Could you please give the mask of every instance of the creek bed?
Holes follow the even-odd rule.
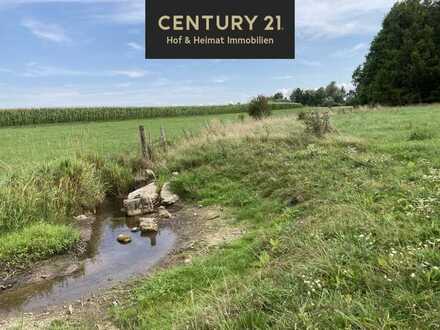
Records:
[[[90,297],[102,290],[113,287],[119,282],[144,274],[156,264],[171,251],[177,239],[177,235],[168,227],[161,227],[158,233],[153,235],[143,235],[139,232],[132,233],[130,229],[138,225],[137,218],[127,218],[120,211],[120,204],[115,202],[106,202],[99,210],[92,229],[92,235],[88,247],[86,255],[80,260],[78,269],[70,275],[56,277],[49,280],[42,280],[35,283],[20,286],[0,293],[0,316],[4,317],[29,312],[40,312],[54,306],[66,305],[72,302]],[[128,234],[132,239],[131,243],[124,245],[117,242],[118,234]]]

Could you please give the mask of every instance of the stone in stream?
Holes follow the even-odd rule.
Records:
[[[159,212],[158,213],[160,218],[165,219],[170,219],[172,218],[172,214],[164,208],[159,208]]]
[[[158,224],[155,218],[140,218],[140,228],[141,232],[146,233],[153,232],[157,232],[158,230]]]
[[[134,216],[141,215],[143,211],[142,202],[141,198],[135,198],[133,199],[127,199],[123,201],[124,209],[125,209],[128,216]]]
[[[139,198],[145,200],[149,199],[153,201],[157,200],[158,197],[157,188],[156,184],[154,182],[134,191],[128,195],[128,199],[132,199]]]
[[[163,204],[166,205],[171,205],[176,203],[179,199],[179,197],[170,190],[170,183],[168,182],[164,184],[161,190],[160,196]]]
[[[141,230],[140,229],[139,227],[133,227],[132,229],[131,227],[131,232],[135,233]]]
[[[128,195],[128,198],[124,200],[123,204],[128,216],[135,216],[154,212],[154,205],[157,200],[159,196],[157,192],[157,187],[154,182],[134,191]]]
[[[131,242],[131,237],[127,235],[123,234],[120,234],[119,236],[118,234],[117,241],[122,244],[127,244]]]

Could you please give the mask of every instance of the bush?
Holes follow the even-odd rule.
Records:
[[[307,116],[308,116],[308,112],[303,110],[299,112],[297,118],[298,120],[302,121],[306,120]]]
[[[315,111],[315,112],[308,114],[305,119],[306,131],[320,137],[324,135],[333,131],[333,130],[330,124],[330,118],[328,112],[322,113]]]
[[[255,119],[261,119],[265,117],[267,117],[271,115],[271,110],[268,103],[268,99],[264,96],[260,95],[253,99],[252,99],[249,105],[248,110],[249,115]]]

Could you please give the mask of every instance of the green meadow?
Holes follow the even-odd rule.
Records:
[[[171,141],[177,141],[186,134],[194,134],[214,120],[226,123],[240,120],[240,114],[223,114],[142,119],[102,122],[90,122],[62,123],[0,128],[0,169],[6,171],[14,170],[32,165],[39,164],[56,159],[61,159],[83,154],[94,153],[101,155],[120,154],[127,153],[133,155],[137,155],[139,151],[139,143],[138,126],[142,125],[150,132],[153,139],[157,140],[159,136],[161,127],[165,128],[167,139]],[[299,109],[275,110],[274,116],[287,115]]]
[[[17,167],[19,175],[7,175],[0,189],[0,264],[12,267],[66,252],[79,238],[69,224],[69,217],[82,209],[91,208],[109,194],[120,194],[128,191],[137,166],[138,146],[137,126],[142,124],[157,137],[161,126],[166,127],[171,143],[167,153],[159,154],[153,169],[163,178],[172,178],[172,187],[187,204],[225,206],[233,216],[234,224],[246,229],[244,236],[192,259],[192,263],[165,269],[144,280],[117,306],[109,311],[113,324],[124,329],[233,329],[358,328],[362,329],[395,328],[427,329],[437,327],[440,308],[440,152],[440,105],[395,108],[353,109],[335,110],[330,117],[334,132],[319,138],[306,130],[304,121],[298,120],[298,113],[312,109],[276,112],[272,118],[256,121],[236,114],[80,124],[57,124],[44,126],[1,129],[1,160],[12,174]],[[100,319],[85,319],[73,322],[53,322],[52,329],[93,328]],[[193,136],[184,138],[183,129],[193,129]],[[47,233],[47,241],[34,240],[40,233]],[[171,175],[175,170],[181,174],[177,178]]]

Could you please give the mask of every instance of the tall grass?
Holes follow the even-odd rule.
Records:
[[[116,195],[125,193],[132,188],[134,173],[138,164],[130,159],[118,158],[102,158],[95,156],[82,157],[47,163],[34,170],[21,171],[3,178],[0,184],[0,281],[4,272],[53,255],[64,252],[74,245],[79,239],[78,233],[71,225],[72,216],[88,211],[93,211],[104,199],[106,194]]]
[[[204,115],[213,114],[241,113],[247,111],[248,104],[240,104],[236,105],[200,106],[160,107],[117,107],[73,108],[45,108],[0,110],[0,127],[31,125],[56,123],[73,122],[105,121],[167,117]],[[280,110],[298,107],[301,105],[290,103],[284,104],[270,104],[271,110]]]

